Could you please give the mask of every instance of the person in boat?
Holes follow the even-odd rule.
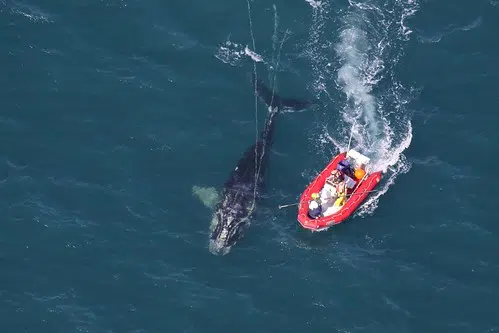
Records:
[[[351,178],[355,177],[354,176],[354,171],[348,159],[344,159],[338,163],[337,169],[342,172],[343,172],[343,174]]]
[[[312,197],[312,199],[309,204],[309,209],[308,213],[311,218],[316,219],[322,216],[322,207],[319,201],[319,197],[318,193],[313,193],[311,197]]]
[[[346,185],[345,176],[343,172],[337,169],[332,171],[330,176],[326,180],[326,182],[321,192],[321,200],[324,206],[328,206],[335,205],[339,205],[344,202],[345,197],[346,193]]]
[[[346,201],[346,193],[347,195],[346,187],[346,183],[347,182],[343,181],[337,186],[337,196],[335,201],[333,205],[336,206],[342,206]]]
[[[344,191],[346,186],[345,177],[344,173],[341,171],[336,169],[332,171],[330,176],[327,178],[326,183],[330,185],[334,188],[335,192],[335,194],[339,194]]]

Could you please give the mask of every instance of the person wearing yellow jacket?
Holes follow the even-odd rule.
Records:
[[[341,183],[337,185],[337,198],[334,203],[333,206],[341,206],[345,203],[346,199],[346,184],[345,182],[341,182]]]

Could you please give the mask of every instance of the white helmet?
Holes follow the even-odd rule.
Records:
[[[314,200],[315,201],[311,201],[309,205],[310,210],[311,209],[315,209],[319,207],[318,203]]]

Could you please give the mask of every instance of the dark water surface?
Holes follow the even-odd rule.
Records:
[[[0,0],[1,82],[0,115],[0,187],[3,221],[0,236],[2,271],[0,278],[0,327],[2,332],[246,332],[471,332],[499,332],[497,308],[499,297],[499,234],[495,169],[497,162],[499,82],[499,2],[492,0],[427,1],[399,0],[204,2],[117,1]],[[193,187],[220,189],[244,150],[253,143],[267,113],[263,103],[255,104],[250,78],[255,67],[259,76],[285,96],[321,99],[321,105],[308,111],[282,114],[278,118],[267,178],[267,190],[243,239],[224,257],[213,256],[207,249],[211,211],[193,191]],[[388,171],[379,190],[349,221],[325,232],[312,234],[299,228],[295,207],[279,210],[277,205],[295,202],[307,185],[338,150],[346,148],[353,125],[352,145],[372,158],[375,167]]]

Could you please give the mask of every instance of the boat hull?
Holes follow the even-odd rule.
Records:
[[[336,212],[331,215],[314,219],[308,216],[308,208],[310,200],[312,200],[312,193],[318,193],[323,187],[327,177],[329,176],[332,170],[336,169],[339,162],[346,158],[347,153],[345,152],[336,156],[308,186],[302,194],[300,198],[298,209],[298,220],[302,227],[314,231],[321,231],[344,221],[353,214],[358,207],[366,198],[373,189],[377,186],[383,175],[381,171],[377,171],[369,174],[363,181],[354,188],[352,192],[348,192],[349,197],[345,204]]]

